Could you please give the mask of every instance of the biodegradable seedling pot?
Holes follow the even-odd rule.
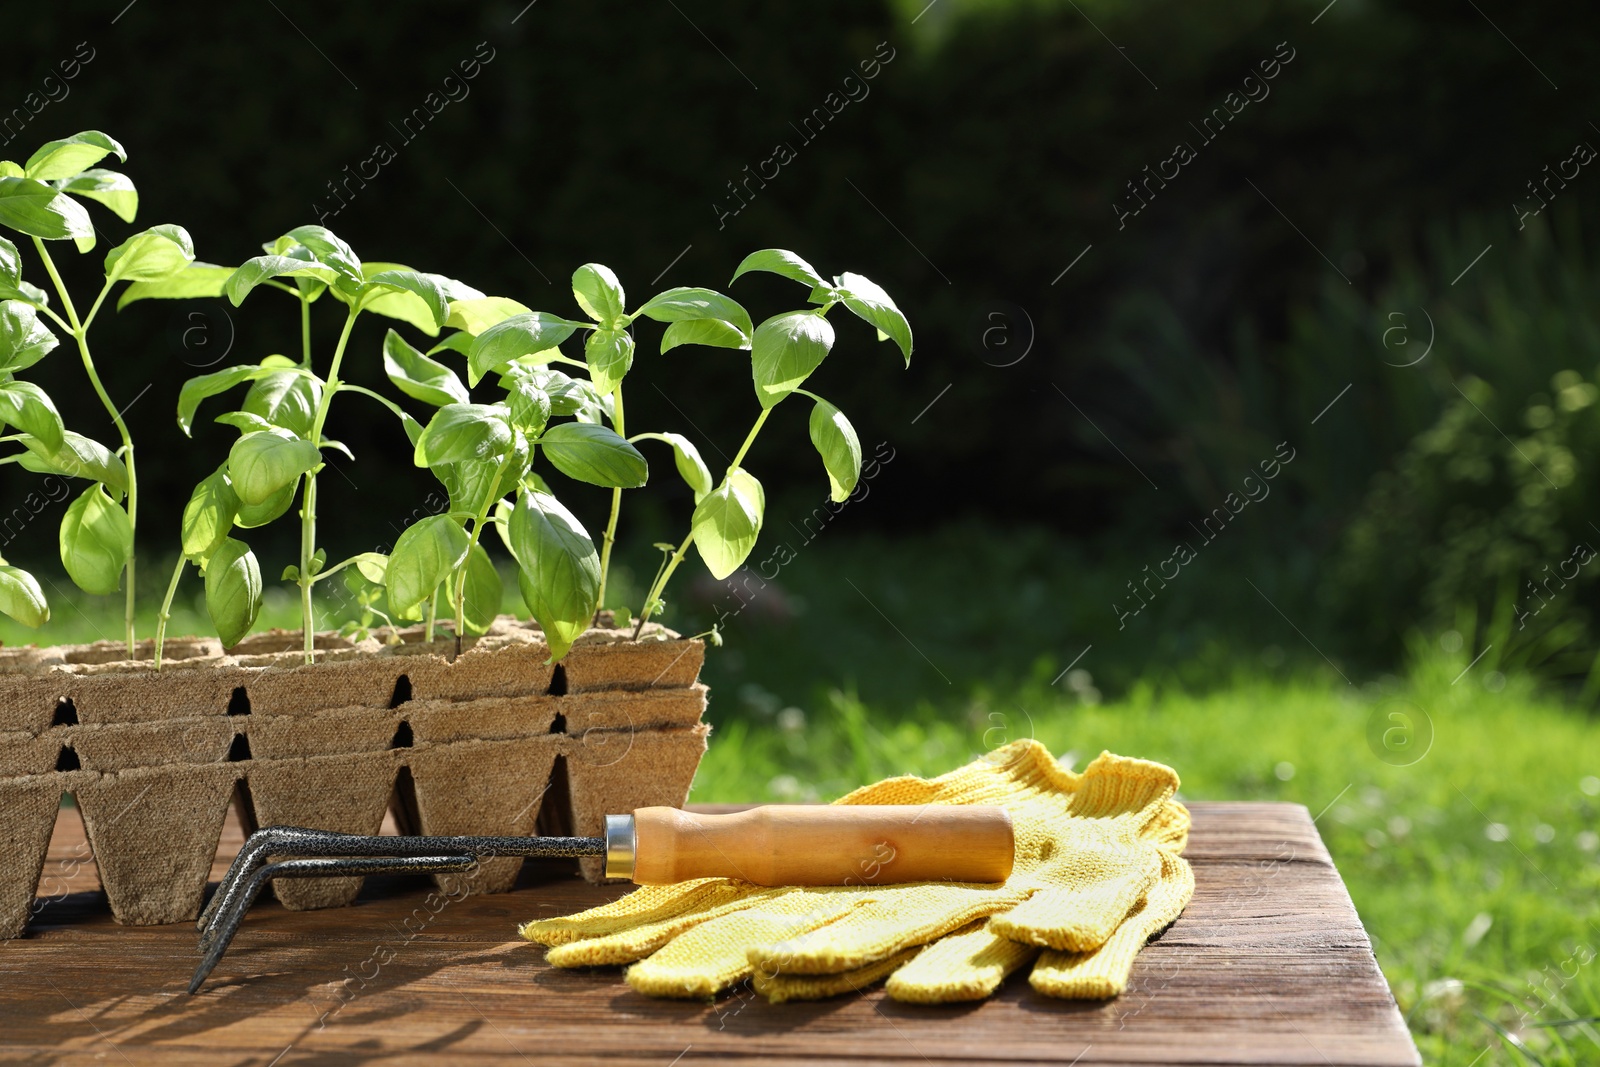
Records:
[[[0,936],[15,937],[26,925],[61,796],[76,798],[113,913],[120,923],[180,922],[197,916],[229,803],[238,803],[246,826],[284,824],[363,834],[377,833],[392,802],[402,830],[426,834],[532,834],[540,824],[598,836],[604,814],[657,804],[682,805],[706,744],[706,688],[698,682],[704,644],[652,625],[635,640],[630,629],[595,628],[582,636],[559,665],[552,665],[539,628],[504,616],[481,638],[426,643],[419,632],[402,631],[399,645],[318,635],[319,662],[306,665],[299,634],[265,633],[224,652],[215,641],[168,642],[164,667],[126,658],[121,644],[0,650]],[[288,908],[313,908],[349,903],[362,883],[354,878],[278,882],[274,891]],[[514,883],[521,861],[495,858],[470,873],[437,876],[452,891],[502,892]],[[600,866],[584,862],[583,875],[598,881]]]

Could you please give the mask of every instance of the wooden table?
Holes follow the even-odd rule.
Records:
[[[63,809],[47,863],[39,909],[25,938],[0,944],[0,1060],[56,1063],[284,1065],[323,1063],[562,1065],[611,1061],[670,1067],[702,1061],[796,1063],[1054,1062],[1067,1063],[1414,1065],[1420,1062],[1378,968],[1351,902],[1304,807],[1269,803],[1195,803],[1188,856],[1196,871],[1196,895],[1183,917],[1141,954],[1128,993],[1108,1003],[1072,1003],[1037,996],[1019,974],[987,1003],[933,1008],[896,1004],[880,991],[818,1003],[770,1005],[743,988],[712,1004],[650,1000],[631,992],[615,970],[561,971],[544,964],[541,950],[514,937],[517,921],[570,912],[617,896],[623,887],[591,887],[556,866],[527,867],[513,893],[454,902],[430,912],[428,885],[412,879],[373,879],[354,907],[292,914],[271,902],[259,903],[201,995],[184,994],[195,959],[193,926],[118,927],[99,892],[76,811]],[[235,823],[224,838],[215,878],[242,839]]]

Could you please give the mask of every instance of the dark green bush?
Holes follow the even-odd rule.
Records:
[[[1595,655],[1594,607],[1597,567],[1588,565],[1600,544],[1600,509],[1591,490],[1600,474],[1600,328],[1592,309],[1600,272],[1586,255],[1576,226],[1569,219],[1565,237],[1557,242],[1541,227],[1478,230],[1470,241],[1436,242],[1434,266],[1468,262],[1471,248],[1491,243],[1498,256],[1479,265],[1450,296],[1432,303],[1437,328],[1430,368],[1418,365],[1436,413],[1421,430],[1405,421],[1368,427],[1377,436],[1416,430],[1395,461],[1378,475],[1348,523],[1329,569],[1324,596],[1352,647],[1373,655],[1397,647],[1401,635],[1416,626],[1433,632],[1471,627],[1490,667],[1521,664],[1561,677],[1587,672]],[[1421,277],[1397,279],[1392,292],[1417,292]],[[1391,413],[1413,405],[1395,401]]]

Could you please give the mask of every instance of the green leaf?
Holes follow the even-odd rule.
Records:
[[[58,448],[52,448],[36,438],[25,434],[21,441],[29,454],[20,457],[19,462],[24,468],[39,473],[52,473],[70,477],[81,477],[103,483],[120,497],[127,489],[127,470],[122,460],[110,450],[97,442],[71,431],[66,431],[63,436],[63,444]]]
[[[423,426],[413,417],[403,411],[400,416],[408,441],[414,449],[424,431]]]
[[[0,224],[23,233],[45,239],[75,239],[81,252],[93,247],[94,228],[85,209],[73,199],[49,185],[31,178],[0,177]]]
[[[728,297],[715,291],[702,288],[681,287],[669,290],[654,296],[635,312],[635,316],[642,315],[658,321],[671,323],[710,320],[726,323],[740,332],[748,343],[753,327],[749,314],[740,304]]]
[[[241,408],[244,412],[258,416],[270,424],[288,430],[297,437],[308,438],[315,420],[315,414],[323,392],[321,380],[297,370],[268,370],[258,376],[247,393]]]
[[[239,306],[250,291],[264,282],[279,277],[312,278],[324,283],[332,283],[338,275],[334,270],[327,266],[284,255],[264,255],[247,260],[224,281],[223,292],[235,306]]]
[[[407,527],[395,541],[385,572],[389,603],[395,612],[402,614],[419,605],[429,598],[437,587],[461,565],[467,554],[471,538],[459,522],[447,515],[434,515],[422,519]]]
[[[519,496],[509,523],[510,548],[519,566],[519,587],[529,610],[544,631],[554,661],[563,658],[575,639],[589,627],[598,603],[600,579],[599,559],[594,543],[580,522],[553,495],[526,489]]]
[[[507,551],[511,552],[511,542],[509,530],[510,519],[514,510],[514,502],[503,499],[496,501],[493,511],[493,528]],[[519,585],[521,584],[519,567]]]
[[[585,314],[603,326],[610,327],[618,323],[625,315],[625,294],[622,286],[612,269],[597,263],[588,263],[579,268],[572,274],[572,285],[575,298]]]
[[[114,153],[122,163],[126,161],[126,152],[118,142],[101,132],[92,130],[78,133],[63,139],[50,141],[33,153],[24,166],[27,177],[46,181],[70,178],[93,166],[107,155]]]
[[[415,447],[414,460],[417,466],[434,467],[443,464],[483,461],[500,458],[512,446],[514,434],[505,417],[505,408],[495,405],[454,403],[439,408],[424,430]]]
[[[214,421],[220,424],[232,426],[239,429],[241,433],[260,432],[271,432],[275,427],[264,418],[252,413],[237,410],[224,413],[216,417]]]
[[[60,340],[39,318],[35,308],[19,301],[7,300],[0,303],[0,373],[14,373],[32,366],[58,346]]]
[[[132,552],[132,527],[126,511],[105,492],[104,486],[97,484],[91,486],[68,507],[60,527],[60,555],[68,574],[79,587],[92,594],[106,595],[118,591],[122,573]]]
[[[796,311],[778,315],[766,320],[756,329],[752,344],[753,378],[762,408],[770,408],[802,384],[827,356],[834,341],[834,329],[823,316],[811,311]]]
[[[396,387],[413,398],[438,407],[454,403],[469,403],[468,391],[453,371],[444,365],[427,357],[407,343],[395,330],[389,329],[386,334],[383,345],[383,361],[386,374]]]
[[[447,280],[437,276],[409,270],[386,270],[371,276],[361,288],[358,295],[364,309],[407,322],[431,336],[437,336],[449,316],[449,302],[442,285]]]
[[[0,423],[9,424],[31,435],[51,450],[59,450],[63,446],[65,432],[61,417],[55,406],[44,390],[34,383],[14,380],[0,383]]]
[[[7,238],[0,237],[0,286],[8,290],[16,289],[21,279],[21,260],[16,244]]]
[[[104,205],[125,222],[131,223],[136,216],[139,200],[139,196],[132,180],[119,172],[102,169],[88,169],[70,178],[55,182],[56,187],[63,192],[96,201]]]
[[[251,505],[240,502],[235,522],[238,527],[246,529],[263,526],[275,520],[287,512],[291,506],[295,497],[297,486],[292,481],[263,503],[255,505]]]
[[[464,609],[465,633],[476,636],[486,633],[499,613],[503,595],[503,585],[498,570],[481,544],[473,544],[463,574],[465,582]]]
[[[275,430],[247,432],[232,445],[228,460],[228,477],[241,502],[247,505],[264,504],[322,461],[320,452],[314,445],[285,430]]]
[[[20,278],[13,286],[0,280],[0,300],[16,300],[36,308],[46,308],[49,304],[49,294],[42,289]]]
[[[485,330],[477,336],[468,353],[469,367],[469,385],[474,385],[486,375],[499,370],[521,357],[554,349],[569,337],[581,324],[542,312],[531,312],[512,316]]]
[[[475,340],[474,336],[464,331],[459,331],[447,335],[445,339],[429,349],[426,354],[431,357],[446,351],[456,352],[464,356],[468,355]]]
[[[226,463],[197,485],[184,509],[182,517],[182,552],[187,560],[202,565],[225,541],[239,511],[240,502],[227,478]]]
[[[236,645],[254,625],[262,603],[263,589],[259,563],[251,550],[243,542],[227,537],[205,565],[205,591],[207,610],[224,648]]]
[[[643,438],[662,440],[673,448],[676,467],[681,477],[694,493],[697,502],[713,488],[712,476],[696,447],[684,436],[674,433],[652,433],[639,436]]]
[[[525,378],[512,381],[507,387],[506,404],[510,413],[510,420],[513,426],[527,433],[538,434],[542,432],[549,421],[552,406],[550,396],[531,381]]]
[[[291,280],[299,297],[308,303],[313,302],[330,289],[347,302],[357,287],[332,268],[320,263],[312,251],[284,236],[273,244],[265,247],[269,255],[280,255],[308,266],[322,267],[332,273],[333,282],[312,275],[294,275]]]
[[[484,293],[472,286],[453,278],[437,274],[427,275],[437,282],[447,299],[451,303],[470,300],[480,300],[486,298]],[[407,270],[411,269],[400,264],[368,264],[367,268],[370,272],[375,266],[385,269]]]
[[[521,368],[521,378],[543,391],[550,399],[552,416],[566,416],[577,415],[590,422],[600,422],[607,413],[603,399],[591,383],[582,379],[572,377],[556,369],[547,367]]]
[[[272,372],[260,366],[240,365],[191,378],[181,387],[177,408],[178,424],[186,436],[190,436],[194,419],[199,405],[204,399],[224,392],[246,381],[250,381]]]
[[[585,342],[585,360],[596,390],[602,394],[610,394],[621,382],[631,367],[634,351],[634,340],[625,330],[599,329],[592,332]]]
[[[187,231],[179,226],[162,224],[155,226],[133,236],[108,252],[105,261],[105,274],[108,281],[154,282],[163,280],[184,270],[194,261],[193,242]]]
[[[647,462],[637,449],[609,428],[598,424],[573,422],[551,427],[537,442],[553,466],[570,477],[594,485],[617,488],[635,488],[645,485],[648,475]]]
[[[861,449],[859,439],[852,425],[839,409],[827,401],[818,398],[812,410],[809,423],[810,437],[824,463],[830,484],[831,500],[841,502],[848,498],[858,482],[862,466]]]
[[[134,282],[125,288],[117,303],[118,311],[135,301],[152,298],[175,299],[219,297],[223,295],[226,282],[234,273],[234,269],[196,261],[185,268],[158,281]]]
[[[13,566],[0,564],[0,611],[23,625],[36,629],[48,621],[50,614],[47,601],[36,579],[28,572]]]
[[[742,332],[729,323],[713,319],[672,322],[663,333],[660,349],[662,353],[684,344],[697,344],[715,347],[744,350],[751,348],[751,336]]]
[[[433,466],[431,470],[447,489],[450,499],[450,509],[455,512],[477,514],[489,501],[502,499],[516,490],[527,468],[530,454],[528,441],[524,435],[516,434],[511,455],[502,471],[498,463],[482,462],[459,462]]]
[[[351,246],[325,227],[318,225],[305,225],[293,229],[281,238],[274,247],[275,253],[282,254],[289,248],[288,242],[295,242],[309,250],[319,262],[333,269],[353,292],[366,280],[361,263]]]
[[[344,455],[349,459],[353,461],[355,457],[352,451],[347,445],[340,441],[328,438],[324,438],[318,443],[319,448],[334,450]]]
[[[730,472],[724,483],[701,499],[694,510],[691,528],[699,554],[715,579],[722,580],[738,569],[753,549],[762,525],[764,510],[764,492],[758,480],[740,468]]]
[[[365,552],[353,557],[353,566],[361,575],[366,580],[374,584],[381,585],[385,583],[385,577],[388,560],[388,556],[375,552]]]
[[[782,249],[765,249],[750,254],[740,263],[731,280],[737,280],[740,276],[753,271],[771,272],[794,280],[813,288],[826,286],[826,282],[811,265],[793,253]]]
[[[467,335],[466,340],[515,315],[530,314],[531,310],[517,301],[502,297],[491,296],[452,301],[445,325],[462,331]]]
[[[889,295],[875,283],[860,275],[847,272],[838,276],[839,293],[846,308],[859,317],[876,327],[880,334],[895,341],[902,352],[907,366],[910,362],[913,347],[912,334],[908,321]]]

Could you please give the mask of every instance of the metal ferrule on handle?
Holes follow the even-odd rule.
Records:
[[[633,815],[607,815],[604,820],[605,864],[604,876],[609,879],[633,880],[635,873],[637,846],[636,822]]]

